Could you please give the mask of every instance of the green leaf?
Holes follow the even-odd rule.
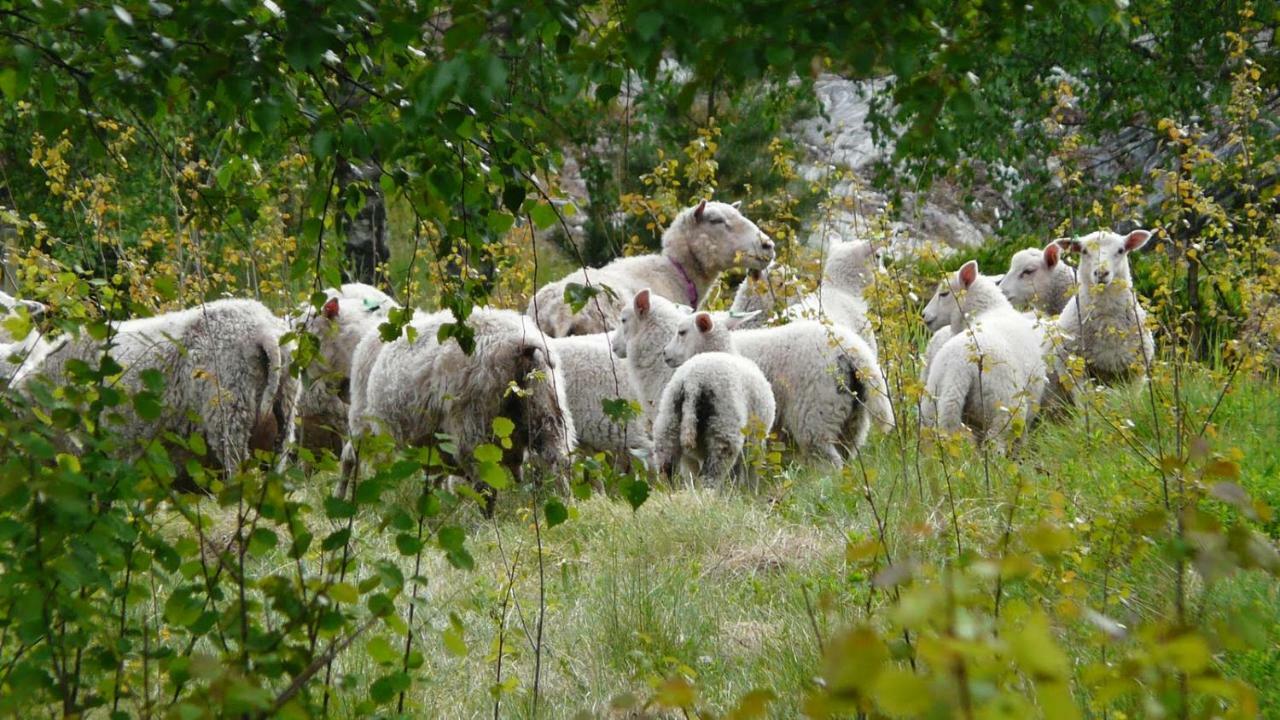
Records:
[[[563,295],[563,299],[571,308],[572,312],[576,314],[582,310],[592,298],[599,294],[600,290],[597,286],[588,286],[578,283],[570,282],[566,284]]]
[[[499,416],[493,419],[492,424],[494,435],[500,438],[509,438],[515,429],[515,425],[513,421],[505,417]],[[499,455],[495,462],[500,462],[501,458],[501,451]]]
[[[872,693],[878,705],[889,715],[900,717],[920,716],[927,712],[932,704],[929,685],[920,677],[906,669],[890,667],[879,674],[872,689]]]
[[[405,533],[401,533],[396,535],[395,542],[396,546],[401,555],[406,556],[412,556],[417,554],[424,545],[416,536]]]
[[[481,481],[493,488],[495,490],[505,490],[510,487],[511,483],[508,469],[503,465],[491,463],[481,463],[476,471]]]
[[[203,611],[203,603],[194,597],[191,588],[178,588],[170,596],[165,605],[164,614],[165,621],[171,624],[183,627],[190,627],[198,621]]]
[[[637,510],[649,497],[650,489],[648,484],[642,480],[637,479],[633,479],[623,483],[622,488],[623,493],[633,510]]]
[[[660,11],[650,10],[639,14],[636,18],[636,30],[639,36],[642,40],[649,41],[656,38],[663,24],[664,17]]]
[[[548,203],[540,202],[533,205],[529,210],[529,214],[535,226],[539,230],[545,230],[555,225],[558,220],[558,216],[554,208]]]
[[[550,498],[545,504],[544,509],[548,527],[554,527],[566,521],[568,517],[568,510],[560,500],[555,498]]]
[[[379,635],[372,638],[366,643],[366,650],[369,656],[376,662],[383,665],[389,665],[399,661],[401,658],[400,652],[393,648],[389,640],[384,636]]]
[[[473,452],[475,459],[482,463],[501,463],[503,456],[502,449],[492,444],[487,443],[477,446]],[[493,424],[495,433],[497,433],[498,421],[506,418],[496,418]],[[500,437],[505,437],[505,435],[500,435]]]
[[[248,551],[252,555],[256,557],[261,557],[278,545],[279,539],[276,533],[269,528],[262,527],[258,527],[254,529],[250,535]]]
[[[331,585],[327,592],[328,596],[339,603],[348,604],[356,604],[359,600],[359,594],[356,588],[349,583],[344,582]]]
[[[163,412],[164,407],[158,396],[150,391],[143,391],[136,394],[133,399],[133,405],[141,419],[151,421],[156,420]]]
[[[371,699],[377,704],[386,704],[410,687],[410,678],[406,673],[399,671],[382,677],[371,684],[369,690]]]

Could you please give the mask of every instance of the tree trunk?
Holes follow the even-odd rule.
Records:
[[[389,291],[388,279],[379,266],[389,261],[390,253],[387,238],[387,217],[385,199],[379,183],[380,171],[373,162],[356,165],[341,157],[338,170],[339,197],[345,198],[349,187],[355,183],[361,183],[365,201],[363,207],[351,218],[345,212],[340,214],[345,240],[345,252],[348,262],[344,277],[348,281],[366,283]]]

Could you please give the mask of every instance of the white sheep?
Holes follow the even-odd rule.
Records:
[[[1075,270],[1060,258],[1061,248],[1057,242],[1051,242],[1042,249],[1030,248],[1020,250],[1012,256],[1008,270],[998,284],[1001,290],[1016,308],[1023,310],[1033,310],[1042,315],[1056,316],[1061,313],[1075,290],[1076,281]]]
[[[131,454],[141,451],[144,442],[171,432],[183,438],[195,432],[203,433],[213,465],[229,471],[237,470],[256,450],[269,451],[281,455],[292,439],[299,384],[289,373],[290,346],[280,344],[288,327],[258,301],[243,299],[220,299],[185,310],[111,324],[109,338],[101,342],[85,334],[58,339],[37,371],[56,385],[64,379],[68,364],[75,359],[97,368],[105,352],[124,369],[114,387],[132,394],[148,389],[143,376],[147,370],[159,370],[164,380],[159,418],[144,420],[129,402],[108,410],[104,418],[117,420],[111,428]]]
[[[863,444],[873,420],[887,430],[894,422],[887,384],[872,352],[859,336],[847,329],[805,319],[777,327],[730,331],[729,323],[718,322],[707,312],[680,319],[675,335],[664,348],[664,359],[673,367],[702,352],[724,352],[741,355],[759,366],[773,390],[777,408],[775,428],[792,440],[802,452],[818,455],[840,467],[845,459],[841,449],[851,452]]]
[[[626,362],[627,372],[640,402],[647,424],[652,425],[656,418],[659,399],[674,370],[665,361],[663,349],[675,332],[680,320],[688,314],[689,310],[645,289],[638,292],[620,315],[618,328],[611,333],[611,346],[615,355]]]
[[[1154,359],[1154,341],[1146,322],[1146,313],[1132,287],[1128,255],[1145,246],[1151,236],[1151,231],[1139,229],[1123,235],[1107,231],[1098,231],[1079,238],[1064,238],[1057,241],[1062,247],[1080,254],[1078,291],[1067,304],[1056,324],[1064,338],[1064,351],[1083,358],[1087,373],[1104,382],[1119,381],[1135,376],[1143,376]]]
[[[787,319],[826,319],[856,332],[878,354],[878,347],[863,292],[872,282],[876,273],[881,267],[882,252],[864,239],[832,244],[824,264],[823,277],[819,289],[801,296],[787,292],[790,286],[786,279],[789,270],[775,265],[759,273],[749,274],[737,290],[731,311],[740,314],[758,310]],[[761,322],[742,324],[745,329]]]
[[[598,334],[545,339],[559,359],[559,368],[564,379],[564,392],[577,434],[578,447],[589,452],[611,452],[618,467],[625,467],[632,453],[646,454],[651,446],[648,434],[637,417],[621,423],[605,411],[605,402],[619,400],[638,403],[639,397],[624,363],[616,362],[611,349],[611,341],[607,332]]]
[[[768,381],[755,364],[738,355],[720,352],[708,352],[697,355],[679,366],[662,392],[654,427],[654,456],[660,472],[669,477],[682,466],[692,469],[695,462],[700,464],[699,474],[717,480],[728,474],[735,474],[742,465],[743,452],[748,435],[762,445],[767,432],[774,424],[775,400]],[[702,312],[697,316],[710,322],[710,316]]]
[[[1045,388],[1046,374],[1042,333],[1033,320],[1015,310],[996,285],[988,278],[980,275],[976,261],[969,261],[942,283],[924,311],[925,321],[934,324],[941,315],[956,318],[950,327],[954,334],[938,351],[929,368],[924,397],[921,402],[921,420],[926,425],[950,432],[958,431],[964,423],[981,439],[1004,439],[1013,428],[1015,418],[1026,427],[1033,418]]]
[[[343,448],[341,496],[357,470],[361,438],[372,432],[386,432],[401,446],[434,444],[439,433],[450,435],[457,452],[445,454],[476,483],[474,450],[483,443],[496,443],[493,420],[503,416],[515,424],[509,448],[504,448],[502,462],[518,482],[528,453],[556,472],[567,466],[576,441],[574,423],[565,398],[564,383],[554,350],[548,351],[541,336],[529,332],[517,312],[477,307],[465,321],[474,334],[474,348],[469,355],[453,336],[441,342],[438,335],[445,325],[456,322],[450,311],[440,312],[413,319],[406,334],[385,344],[377,334],[366,335],[353,354],[349,425],[351,437]],[[486,491],[488,501],[485,511],[491,513],[494,494]]]
[[[774,258],[774,243],[754,223],[742,215],[734,205],[704,201],[695,207],[682,210],[663,233],[661,254],[620,258],[598,269],[582,269],[539,289],[526,311],[549,336],[557,337],[605,332],[614,328],[627,301],[643,288],[651,288],[653,294],[696,307],[723,271],[734,267],[763,268]],[[589,285],[599,291],[576,315],[563,297],[569,283]]]
[[[347,431],[351,361],[358,343],[368,334],[376,334],[378,326],[386,321],[389,311],[399,306],[389,296],[373,287],[357,283],[347,283],[339,289],[326,289],[327,298],[318,310],[309,304],[288,319],[297,332],[310,334],[316,338],[316,354],[303,373],[303,388],[299,401],[297,414],[299,419],[298,444],[313,451],[328,449],[336,453],[341,451]]]
[[[927,381],[929,370],[937,353],[956,333],[955,328],[962,328],[964,324],[963,315],[958,304],[954,303],[942,303],[931,312],[924,312],[924,319],[931,336],[926,346],[924,361],[920,377],[921,381]],[[998,286],[1003,280],[1004,275],[982,275]],[[1024,313],[1030,318],[1034,319],[1034,313]]]

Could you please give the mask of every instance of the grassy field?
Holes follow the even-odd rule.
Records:
[[[844,628],[864,622],[882,628],[894,618],[890,591],[860,550],[880,527],[895,568],[965,566],[1024,551],[1047,523],[1071,537],[1060,557],[1003,587],[1006,606],[1042,603],[1078,619],[1063,604],[1095,608],[1128,628],[1171,614],[1172,566],[1156,544],[1140,538],[1117,541],[1116,519],[1162,503],[1163,480],[1139,453],[1156,454],[1171,432],[1152,423],[1149,389],[1137,385],[1107,390],[1099,407],[1040,424],[1012,460],[966,447],[919,445],[914,413],[904,413],[897,435],[876,437],[842,473],[793,465],[750,488],[656,488],[639,510],[603,493],[572,502],[568,521],[551,528],[532,522],[533,492],[505,494],[494,521],[484,521],[468,503],[447,520],[465,526],[475,570],[451,568],[439,551],[424,552],[420,574],[425,580],[413,621],[414,647],[425,656],[405,709],[421,717],[493,717],[498,697],[501,717],[533,717],[535,670],[538,666],[537,717],[666,717],[641,705],[684,687],[667,681],[683,676],[703,707],[725,713],[750,691],[764,688],[776,695],[770,715],[797,717],[821,669],[823,647]],[[1202,626],[1236,628],[1240,641],[1213,648],[1216,666],[1256,688],[1265,717],[1280,717],[1280,583],[1259,571],[1239,571],[1206,583],[1200,574],[1188,572],[1188,610]],[[1280,395],[1273,379],[1236,378],[1213,418],[1211,452],[1239,458],[1239,484],[1256,499],[1280,506]],[[389,663],[398,668],[404,640],[376,626],[335,663],[334,682],[356,691],[337,695],[338,716],[358,716],[359,687],[384,672],[375,659],[385,639],[397,650]],[[403,558],[373,515],[356,519],[354,550],[361,561],[396,560],[410,577],[414,558]],[[1180,378],[1190,423],[1197,427],[1218,399],[1223,377],[1202,371]],[[1058,626],[1058,639],[1072,659],[1075,679],[1097,655],[1096,626],[1081,619]],[[298,493],[318,505],[333,486],[331,476],[321,474]],[[267,571],[292,564],[282,551],[258,559]],[[1133,420],[1123,440],[1108,416]],[[1142,707],[1122,699],[1109,706],[1144,715]],[[1097,713],[1086,692],[1075,690],[1076,702]],[[1210,512],[1228,517],[1227,505],[1204,501]],[[392,502],[411,502],[417,490],[407,487]],[[1275,519],[1262,523],[1273,542],[1280,527]],[[990,597],[995,583],[968,590]]]

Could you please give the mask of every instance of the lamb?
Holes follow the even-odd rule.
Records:
[[[40,374],[56,383],[65,377],[73,360],[97,367],[106,353],[124,369],[114,386],[132,395],[149,389],[145,376],[149,370],[159,370],[166,382],[159,398],[162,408],[157,419],[142,418],[128,402],[105,416],[116,420],[114,431],[131,454],[140,453],[146,442],[170,432],[184,438],[197,431],[204,435],[212,466],[235,472],[256,451],[269,451],[281,457],[292,438],[299,383],[288,372],[291,348],[281,342],[288,328],[262,304],[248,299],[220,299],[186,310],[111,324],[111,332],[105,344],[85,334],[77,337],[65,336],[51,348],[38,369]]]
[[[290,324],[300,332],[313,336],[316,341],[316,355],[303,373],[304,387],[299,400],[297,413],[299,420],[298,444],[314,452],[325,448],[336,454],[341,451],[347,431],[351,361],[357,345],[367,334],[376,334],[378,326],[386,320],[390,310],[399,307],[388,295],[373,287],[357,283],[347,283],[339,289],[326,289],[327,298],[318,311],[309,305],[289,319]]]
[[[366,335],[357,347],[352,362],[351,402],[348,422],[351,436],[343,448],[341,496],[355,475],[362,437],[377,430],[388,433],[400,446],[433,443],[440,432],[451,436],[455,451],[446,455],[480,488],[473,451],[482,444],[494,441],[493,421],[504,416],[516,425],[501,461],[517,481],[522,480],[522,467],[528,453],[557,473],[567,465],[576,442],[575,426],[565,398],[564,383],[556,353],[544,345],[541,336],[528,333],[520,315],[508,310],[477,308],[465,321],[474,333],[474,349],[468,355],[453,336],[441,342],[437,334],[454,318],[447,310],[415,319],[410,326],[412,332],[385,344],[377,334]],[[485,514],[492,514],[494,495],[486,490]]]
[[[835,244],[830,248],[824,267],[823,279],[818,290],[792,299],[787,298],[785,283],[776,292],[770,275],[765,275],[760,278],[749,277],[738,287],[732,308],[732,312],[743,313],[755,310],[775,312],[780,302],[785,303],[779,315],[788,319],[826,319],[856,332],[878,354],[878,347],[863,293],[880,267],[882,253],[864,239]]]
[[[669,339],[673,336],[680,321],[688,312],[682,307],[645,289],[638,292],[621,314],[618,328],[611,335],[611,346],[615,355],[626,362],[628,375],[637,394],[647,423],[651,426],[655,421],[662,392],[674,371],[665,361],[662,351]]]
[[[941,285],[924,311],[925,320],[933,326],[940,316],[951,316],[953,337],[943,344],[930,366],[921,405],[921,420],[926,425],[953,433],[966,423],[980,439],[1004,439],[1014,428],[1014,420],[1021,421],[1024,427],[1032,421],[1046,385],[1046,367],[1043,355],[1043,335],[1033,320],[1016,311],[990,278],[979,275],[976,261],[969,261]]]
[[[675,468],[699,462],[701,475],[717,480],[728,473],[736,474],[742,464],[743,452],[748,434],[762,444],[767,431],[774,424],[775,402],[769,383],[756,365],[740,356],[722,352],[705,352],[680,365],[662,392],[654,428],[654,452],[657,465],[663,475],[670,477]],[[710,315],[702,313],[697,316],[710,324]]]
[[[924,315],[926,326],[932,335],[926,346],[924,361],[920,377],[922,381],[927,381],[929,370],[937,353],[955,334],[953,327],[964,327],[963,315],[957,303],[952,302],[940,304],[932,314],[928,313]],[[982,275],[998,286],[1003,281],[1004,275]],[[1034,314],[1028,314],[1028,317],[1034,318]]]
[[[1057,316],[1062,312],[1075,288],[1076,281],[1074,268],[1061,260],[1060,255],[1061,248],[1055,240],[1042,249],[1029,248],[1016,252],[1011,259],[1009,269],[997,285],[1014,306],[1022,310],[1033,310],[1042,315]]]
[[[611,452],[618,467],[625,467],[632,452],[647,454],[651,446],[648,435],[637,418],[620,423],[605,411],[604,402],[620,398],[629,402],[638,402],[638,394],[624,364],[614,362],[609,334],[598,334],[545,339],[560,361],[559,367],[564,379],[564,391],[577,434],[578,448],[591,452]],[[529,330],[538,333],[536,326]]]
[[[774,242],[752,222],[741,214],[735,205],[704,201],[695,207],[682,210],[663,234],[661,254],[618,259],[599,269],[579,270],[538,290],[526,311],[543,331],[553,337],[605,332],[614,328],[628,299],[643,288],[650,287],[654,294],[696,307],[723,271],[734,267],[763,268],[774,258]],[[599,291],[576,315],[564,298],[566,287],[572,283],[591,286]]]
[[[664,359],[673,367],[702,352],[723,352],[741,355],[757,365],[769,381],[777,404],[776,429],[788,436],[802,452],[821,456],[839,468],[845,460],[840,448],[856,449],[864,443],[873,419],[886,430],[895,423],[886,381],[869,347],[853,331],[807,319],[772,328],[730,331],[729,323],[718,323],[705,311],[680,320],[676,333],[664,349]]]
[[[1098,231],[1080,238],[1060,239],[1056,242],[1065,249],[1080,253],[1078,275],[1080,282],[1079,289],[1064,308],[1056,326],[1064,336],[1063,351],[1083,358],[1087,374],[1103,382],[1123,381],[1135,376],[1143,376],[1154,359],[1154,341],[1146,322],[1146,313],[1132,287],[1128,255],[1144,247],[1152,235],[1150,231],[1139,229],[1123,235],[1107,231]]]

